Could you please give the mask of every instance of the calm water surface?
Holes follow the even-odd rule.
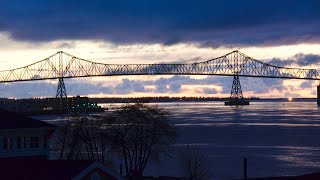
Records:
[[[296,175],[315,172],[320,172],[320,111],[315,102],[251,102],[250,106],[246,106],[238,109],[223,105],[223,102],[190,102],[182,103],[158,103],[157,105],[171,111],[172,117],[172,121],[178,128],[179,137],[173,148],[188,145],[186,144],[197,146],[209,157],[212,169],[212,178],[217,179],[233,179],[242,177],[242,161],[243,157],[248,157],[248,177],[260,177],[286,175]],[[173,154],[172,157],[163,158],[160,162],[150,164],[145,171],[150,175],[161,175],[180,176],[181,172],[177,160]],[[120,104],[100,104],[105,107],[116,106]],[[53,118],[45,120],[57,120]]]

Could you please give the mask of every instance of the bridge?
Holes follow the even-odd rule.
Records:
[[[291,68],[272,65],[252,58],[236,50],[222,56],[202,62],[185,64],[109,64],[99,63],[79,58],[65,52],[60,51],[42,60],[26,66],[13,69],[0,71],[0,83],[11,82],[40,80],[51,79],[59,79],[59,82],[56,97],[66,97],[67,95],[65,88],[63,78],[69,78],[103,76],[136,75],[210,75],[233,76],[234,78],[230,99],[238,101],[243,99],[239,77],[243,76],[248,77],[276,78],[295,79],[320,80],[320,76],[316,69]],[[318,104],[320,104],[320,88],[318,85]]]

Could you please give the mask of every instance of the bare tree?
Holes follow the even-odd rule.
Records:
[[[178,152],[178,158],[180,166],[182,171],[186,177],[192,180],[205,180],[210,178],[210,164],[207,156],[201,151],[199,147],[195,146],[185,146],[187,147],[182,147]]]
[[[77,117],[67,120],[64,124],[59,127],[55,133],[53,138],[52,143],[53,150],[59,154],[59,159],[77,159],[96,160],[104,163],[107,158],[108,153],[111,149],[110,142],[107,137],[108,133],[107,134],[108,129],[104,129],[102,125],[102,121],[94,117],[86,116],[80,116],[82,117]]]
[[[69,121],[65,121],[63,124],[59,124],[58,128],[56,129],[54,133],[50,139],[50,149],[54,152],[58,154],[56,158],[61,159],[59,160],[63,159],[65,151],[66,151],[67,141],[70,128]]]
[[[127,104],[105,114],[102,118],[105,122],[106,128],[110,129],[109,140],[112,142],[114,150],[123,158],[126,172],[129,175],[141,176],[147,164],[150,160],[159,158],[160,155],[166,151],[176,135],[176,129],[169,121],[168,117],[169,113],[163,109],[159,108],[156,106],[149,106],[139,103],[135,104]]]
[[[176,129],[168,120],[169,113],[163,109],[153,106],[149,106],[139,103],[135,104],[127,104],[107,112],[101,115],[95,116],[78,117],[67,121],[56,133],[53,143],[60,159],[80,159],[97,160],[103,163],[107,156],[112,153],[117,154],[123,159],[125,170],[127,175],[141,176],[148,162],[151,160],[159,159],[160,156],[167,152],[169,146],[176,136]]]

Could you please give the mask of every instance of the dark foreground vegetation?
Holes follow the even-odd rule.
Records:
[[[130,177],[138,177],[142,178],[146,167],[151,161],[159,160],[164,156],[171,155],[176,156],[181,166],[181,177],[191,179],[205,179],[209,178],[210,174],[207,158],[197,147],[178,147],[173,150],[172,145],[175,141],[177,134],[176,127],[169,122],[170,115],[167,111],[156,106],[147,105],[140,103],[134,104],[126,104],[114,109],[112,109],[100,115],[80,116],[70,118],[69,120],[60,125],[52,140],[52,149],[55,153],[57,159],[79,160],[95,160],[115,169],[121,174]]]
[[[162,109],[155,106],[148,106],[141,104],[130,105],[128,104],[100,115],[75,117],[66,122],[56,134],[54,141],[55,149],[59,155],[59,159],[80,159],[97,160],[103,163],[107,163],[116,156],[122,160],[125,174],[130,175],[141,176],[149,160],[158,159],[161,154],[166,152],[169,146],[173,141],[176,135],[175,127],[168,122],[168,113]]]

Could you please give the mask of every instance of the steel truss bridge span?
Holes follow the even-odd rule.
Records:
[[[276,66],[259,61],[244,54],[238,51],[233,51],[220,57],[197,63],[185,64],[107,64],[99,63],[79,58],[64,52],[60,51],[53,55],[30,65],[14,69],[0,71],[0,83],[6,82],[27,81],[51,79],[56,79],[82,77],[103,76],[132,75],[211,75],[234,76],[259,77],[270,78],[304,79],[313,80],[320,80],[319,74],[316,69],[289,68]]]

